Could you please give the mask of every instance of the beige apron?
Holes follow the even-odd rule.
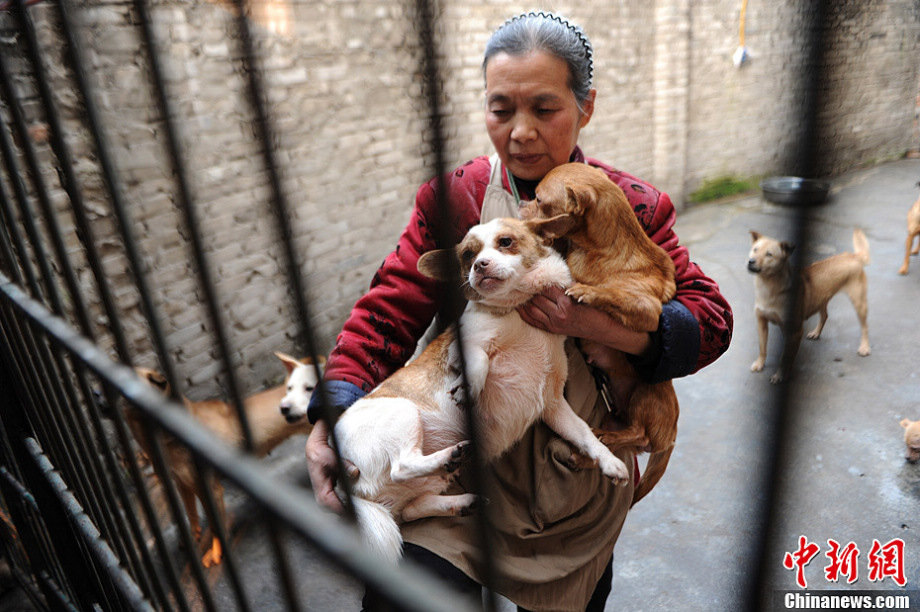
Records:
[[[572,471],[566,466],[573,449],[540,421],[526,433],[522,440],[488,470],[489,515],[493,522],[492,543],[499,579],[496,590],[518,605],[531,610],[583,611],[612,554],[614,544],[622,528],[633,494],[634,459],[630,452],[617,453],[630,470],[630,484],[615,488],[597,469]],[[404,538],[443,557],[477,581],[483,582],[476,559],[479,541],[474,517],[424,519],[403,525]],[[565,394],[574,410],[592,426],[598,426],[605,411],[585,362],[569,340],[565,345],[569,356],[569,374]],[[498,217],[518,217],[518,206],[513,196],[502,188],[500,161],[493,154],[490,182],[485,195],[481,216],[482,223]]]

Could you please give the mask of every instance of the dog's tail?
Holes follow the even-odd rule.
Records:
[[[853,246],[855,254],[859,257],[862,262],[863,266],[868,265],[870,261],[870,256],[869,243],[865,234],[861,228],[855,228],[853,235]]]
[[[354,507],[360,531],[368,547],[374,555],[394,564],[402,557],[402,546],[403,542],[399,527],[390,510],[382,504],[353,496]]]
[[[664,450],[650,454],[645,470],[633,494],[632,505],[634,505],[651,491],[664,474],[674,447],[671,446]]]

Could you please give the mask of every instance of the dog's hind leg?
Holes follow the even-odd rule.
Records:
[[[861,335],[858,353],[861,356],[868,356],[871,352],[868,335],[867,314],[868,310],[867,289],[867,281],[865,273],[863,272],[858,277],[846,285],[845,290],[855,309],[860,325],[861,331]]]
[[[468,493],[456,495],[439,495],[435,494],[423,495],[415,499],[402,510],[400,517],[401,521],[407,522],[427,517],[442,516],[465,516],[471,513],[478,504],[478,497]]]
[[[408,480],[440,473],[450,473],[456,470],[466,457],[470,441],[464,441],[427,455],[423,455],[419,447],[407,448],[392,465],[390,475],[393,482],[404,482]]]
[[[810,331],[806,336],[808,339],[815,340],[819,339],[828,318],[827,303],[821,305],[819,312],[819,320],[815,328]]]
[[[904,259],[902,265],[898,271],[899,275],[904,275],[908,274],[910,256],[917,253],[917,250],[912,249],[914,239],[917,235],[909,233],[906,239]],[[920,241],[918,241],[916,249],[920,249]]]

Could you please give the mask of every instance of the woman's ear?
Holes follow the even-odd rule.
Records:
[[[591,89],[582,105],[582,113],[579,122],[579,128],[584,128],[589,122],[593,114],[597,90],[595,89]]]

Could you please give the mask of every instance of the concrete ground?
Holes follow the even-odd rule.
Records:
[[[906,463],[903,457],[901,418],[920,419],[920,364],[912,357],[920,335],[920,257],[913,257],[909,276],[896,274],[903,256],[906,212],[919,193],[920,161],[904,159],[849,173],[833,180],[830,201],[808,210],[816,231],[804,257],[807,263],[851,248],[852,228],[862,226],[869,238],[872,260],[868,268],[870,357],[857,356],[859,329],[850,301],[840,295],[829,304],[829,321],[819,342],[804,340],[796,361],[798,372],[790,387],[795,397],[780,469],[781,481],[776,530],[763,571],[768,596],[755,607],[768,611],[785,609],[772,601],[775,592],[798,591],[795,572],[783,568],[783,555],[797,551],[800,535],[820,549],[803,572],[811,595],[818,589],[882,590],[887,594],[913,593],[913,609],[920,609],[920,466]],[[769,377],[775,367],[782,336],[772,327],[767,370],[755,375],[748,370],[758,351],[753,315],[753,279],[746,270],[751,228],[779,238],[791,238],[791,208],[770,204],[758,195],[695,206],[678,215],[676,231],[698,265],[719,283],[735,312],[734,336],[728,352],[702,372],[674,382],[681,406],[677,445],[666,474],[655,490],[632,510],[617,546],[612,595],[606,609],[610,611],[733,611],[745,609],[746,588],[758,571],[755,549],[761,512],[767,508],[766,473],[770,427],[777,410]],[[284,610],[272,555],[253,508],[231,487],[227,487],[227,504],[234,517],[233,550],[244,565],[253,610]],[[337,611],[358,610],[362,586],[335,570],[308,547],[293,545],[288,553],[305,609]],[[267,461],[273,476],[308,487],[301,435],[277,448]],[[886,570],[877,581],[869,575],[873,541],[883,546],[903,540],[902,563],[906,586],[900,588]],[[858,548],[857,581],[849,585],[844,574],[836,584],[827,579],[829,540]],[[233,609],[226,573],[217,569],[207,572],[219,609]],[[0,610],[20,610],[21,598],[3,588]],[[501,611],[515,609],[507,602],[502,602]]]
[[[852,229],[861,226],[869,238],[872,261],[867,269],[871,356],[858,356],[859,327],[851,303],[842,294],[830,302],[828,322],[819,341],[803,340],[796,362],[798,373],[791,383],[790,432],[781,459],[778,522],[763,572],[770,598],[776,591],[798,590],[795,572],[783,568],[784,553],[795,553],[801,535],[820,549],[804,572],[808,589],[883,590],[895,594],[920,590],[920,467],[904,461],[901,418],[920,419],[920,363],[916,358],[920,296],[920,257],[913,257],[909,276],[898,275],[904,252],[907,210],[920,194],[920,159],[903,159],[834,178],[828,203],[807,209],[813,224],[812,241],[803,258],[808,263],[852,248]],[[675,229],[697,263],[718,283],[734,309],[735,323],[731,347],[714,365],[675,383],[681,407],[677,445],[666,474],[654,491],[634,508],[617,545],[613,590],[607,610],[742,610],[747,580],[755,578],[758,513],[765,508],[766,443],[776,409],[773,400],[778,387],[769,383],[783,338],[771,325],[770,351],[765,371],[754,375],[749,369],[758,352],[753,312],[753,279],[746,269],[751,229],[782,239],[792,238],[793,209],[768,203],[760,195],[696,206],[680,214]],[[898,540],[905,542],[902,558],[906,587],[900,588],[887,570],[878,581],[869,576],[873,541],[885,546]],[[844,547],[851,541],[858,550],[856,583],[848,584],[846,574],[836,584],[827,579],[829,539]],[[764,600],[760,609],[784,609]],[[806,321],[806,330],[818,319]]]

